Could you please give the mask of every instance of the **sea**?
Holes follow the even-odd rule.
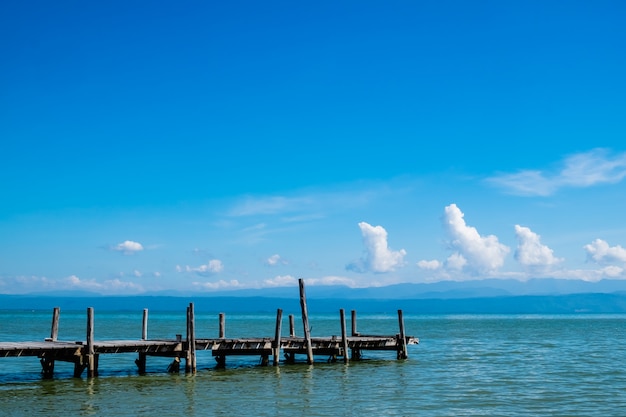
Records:
[[[165,371],[171,359],[148,356],[147,374],[139,375],[134,362],[136,354],[101,355],[99,363],[99,376],[95,378],[73,378],[73,364],[57,362],[53,379],[42,379],[39,361],[35,357],[0,358],[0,416],[401,416],[623,416],[626,412],[626,315],[575,314],[569,315],[404,315],[406,334],[419,338],[419,344],[408,346],[408,360],[397,360],[394,352],[364,352],[362,361],[328,362],[329,358],[316,356],[314,365],[306,365],[306,357],[298,358],[297,363],[263,367],[257,357],[228,357],[226,369],[217,369],[209,352],[198,352],[196,374],[170,374]],[[0,341],[40,341],[51,334],[51,310],[0,310]],[[96,340],[141,338],[143,311],[98,311],[95,316],[94,334]],[[254,314],[226,312],[226,337],[274,337],[276,314],[271,312]],[[149,311],[148,338],[172,338],[184,332],[186,313]],[[396,334],[399,330],[397,313],[358,314],[357,321],[358,331],[364,334]],[[59,340],[85,340],[86,312],[82,311],[60,311]],[[309,314],[312,337],[341,335],[339,312],[332,314]],[[196,312],[196,337],[218,337],[219,321],[217,314]],[[288,336],[289,329],[286,311],[283,317],[283,334]],[[296,311],[296,333],[301,335],[303,326]],[[351,328],[349,313],[347,327]]]

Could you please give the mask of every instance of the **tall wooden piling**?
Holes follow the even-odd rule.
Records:
[[[147,340],[148,336],[147,337],[148,325],[148,309],[144,309],[143,311],[142,328],[142,340]]]
[[[278,367],[279,363],[279,357],[281,345],[281,338],[282,316],[283,310],[279,308],[277,311],[276,323],[275,334],[274,342],[272,347],[273,349],[273,365]]]
[[[357,330],[357,314],[356,310],[352,310],[351,313],[351,322],[352,332],[351,332],[353,337],[356,337],[360,336],[359,332]],[[352,359],[357,361],[361,359],[361,350],[357,347],[353,347],[352,350]]]
[[[53,316],[52,320],[51,329],[50,340],[53,341],[57,341],[58,335],[59,324],[60,312],[60,308],[58,307],[54,307],[53,312]]]
[[[398,350],[397,359],[407,359],[408,357],[407,349],[407,345],[404,325],[403,314],[402,310],[398,310],[399,332],[400,330],[398,344],[397,342]]]
[[[342,344],[344,363],[348,363],[349,359],[348,358],[348,346],[347,335],[346,322],[345,311],[344,309],[340,309],[341,332],[342,336]]]
[[[135,360],[135,364],[137,365],[139,374],[144,374],[146,371],[146,362],[147,356],[145,352],[138,352],[138,359]],[[147,332],[148,320],[148,309],[143,309],[142,328],[142,333],[141,340],[148,340]]]
[[[53,377],[54,372],[55,360],[54,356],[50,357],[42,356],[40,360],[42,367],[42,374],[44,379],[49,379]],[[51,328],[50,338],[45,339],[46,341],[50,341],[52,342],[57,341],[58,335],[58,331],[60,311],[60,307],[54,307]]]
[[[311,339],[309,322],[304,283],[304,279],[299,279],[300,301],[302,313],[302,317],[304,330],[304,336],[307,355],[307,364],[313,364],[314,360]]]
[[[194,304],[190,303],[187,309],[187,347],[186,364],[185,371],[188,373],[196,373],[196,354],[195,331],[195,321]]]
[[[87,377],[93,377],[97,376],[97,359],[94,348],[94,310],[92,306],[87,309],[87,328],[86,337],[87,353],[86,357],[87,371]]]
[[[224,339],[225,337],[225,313],[219,313],[219,336],[217,336],[221,339]]]
[[[295,319],[293,314],[290,314],[289,317],[289,323],[290,329],[289,334],[290,332],[290,337],[294,337],[296,336],[295,331]]]

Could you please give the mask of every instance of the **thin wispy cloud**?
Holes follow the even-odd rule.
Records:
[[[383,273],[393,271],[397,267],[404,265],[403,259],[406,254],[404,249],[397,251],[392,250],[388,247],[387,236],[387,231],[381,226],[372,226],[364,221],[358,224],[361,231],[365,248],[364,256],[360,259],[349,264],[346,268],[353,271],[362,273],[366,272]]]
[[[218,259],[212,259],[206,264],[201,265],[197,267],[192,267],[188,265],[184,267],[177,265],[176,270],[179,272],[188,272],[194,273],[201,276],[210,276],[222,272],[224,268],[223,263]]]
[[[395,191],[388,184],[370,183],[358,183],[339,187],[333,191],[302,190],[291,195],[247,196],[236,202],[227,212],[228,216],[237,217],[267,215],[277,215],[284,216],[285,222],[317,220],[324,217],[324,212],[348,209],[366,204],[374,199],[381,198]]]
[[[486,179],[487,183],[500,188],[512,194],[527,196],[550,196],[562,188],[581,188],[604,184],[613,184],[622,181],[626,176],[626,152],[613,154],[607,149],[598,148],[588,152],[571,155],[564,160],[560,169],[551,171],[547,170],[523,170],[516,173],[499,175]]]

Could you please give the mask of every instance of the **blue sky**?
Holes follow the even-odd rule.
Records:
[[[23,1],[2,3],[0,14],[0,293],[84,290],[118,295],[171,290],[199,291],[293,285],[301,277],[311,285],[343,284],[355,287],[492,278],[626,279],[626,56],[625,5],[619,1],[339,2],[108,2],[101,4]]]

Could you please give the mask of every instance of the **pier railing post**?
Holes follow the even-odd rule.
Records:
[[[279,363],[279,358],[281,346],[281,338],[282,316],[283,310],[279,308],[277,311],[276,324],[275,333],[275,337],[273,347],[273,365],[278,367]]]
[[[304,330],[304,335],[306,347],[307,357],[307,364],[313,364],[314,360],[312,346],[308,316],[305,290],[304,283],[304,279],[299,279],[300,301],[302,313],[302,317]]]
[[[400,329],[398,344],[398,350],[397,359],[407,359],[408,357],[407,349],[407,345],[404,325],[403,314],[402,310],[398,310],[399,331]]]
[[[341,332],[342,334],[342,343],[343,353],[344,363],[348,363],[349,359],[348,358],[348,346],[347,335],[346,322],[345,311],[344,309],[340,309]]]

